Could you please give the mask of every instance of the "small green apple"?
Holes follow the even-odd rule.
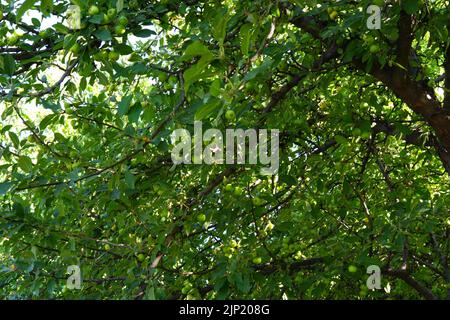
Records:
[[[332,20],[336,20],[338,15],[338,12],[334,10],[335,11],[332,11],[329,15],[330,19]]]
[[[114,29],[114,30],[117,35],[123,35],[126,31],[125,27],[123,25],[119,24],[120,25],[116,25]]]
[[[379,45],[375,44],[372,44],[369,49],[370,51],[370,53],[374,54],[379,52],[380,50],[380,49]]]
[[[126,16],[122,15],[118,18],[118,23],[123,26],[126,26],[128,23],[128,18],[127,20]]]
[[[108,9],[107,13],[108,17],[113,18],[115,17],[117,12],[116,9],[112,8],[111,8],[109,9]]]
[[[349,265],[348,267],[348,271],[351,273],[356,273],[357,271],[357,267],[354,265]]]
[[[264,201],[258,197],[254,197],[252,200],[253,204],[256,206],[260,206],[262,205]]]
[[[262,258],[260,257],[257,257],[253,258],[252,262],[255,264],[261,264],[262,260]]]
[[[141,253],[137,256],[138,261],[143,262],[145,259],[145,255]]]
[[[197,221],[202,223],[206,221],[206,216],[205,214],[201,214],[197,216]]]
[[[117,61],[119,59],[120,55],[120,54],[114,51],[112,51],[108,53],[108,59],[111,61]]]
[[[235,120],[236,116],[234,111],[232,110],[227,110],[225,114],[225,118],[229,121],[231,121]]]
[[[97,15],[100,11],[98,7],[99,6],[93,5],[88,9],[88,14],[92,16],[95,15]]]

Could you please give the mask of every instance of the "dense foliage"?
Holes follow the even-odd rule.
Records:
[[[448,0],[362,0],[358,1],[276,0],[164,0],[160,1],[72,0],[1,0],[0,17],[0,297],[8,299],[38,298],[151,299],[256,299],[444,299],[449,297],[450,159],[450,17]],[[275,176],[260,176],[260,165],[172,165],[170,132],[181,127],[193,131],[194,120],[203,120],[203,128],[264,128],[280,130],[280,169]],[[66,289],[67,266],[80,265],[83,278],[82,290]],[[381,266],[382,290],[369,291],[366,286],[368,265]],[[366,7],[371,4],[380,5],[382,22],[380,30],[368,30]],[[68,24],[70,4],[80,6],[81,25]]]

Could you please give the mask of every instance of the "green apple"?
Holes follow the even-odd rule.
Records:
[[[110,8],[109,10],[108,8],[107,14],[110,18],[114,18],[115,17],[117,12],[116,9],[112,8]]]
[[[329,15],[330,19],[332,20],[336,20],[338,15],[338,12],[334,10],[335,11],[332,11]]]
[[[119,59],[120,55],[120,54],[114,51],[112,51],[108,53],[108,59],[111,61],[117,61]]]
[[[229,121],[231,121],[235,120],[236,116],[234,111],[232,110],[227,110],[225,114],[225,118]]]
[[[12,45],[11,46],[16,44],[19,39],[19,35],[15,33],[12,34],[12,35],[8,37],[7,42],[8,45]]]
[[[98,7],[99,6],[93,5],[92,5],[88,10],[89,15],[94,16],[92,15],[97,15],[100,11]]]
[[[328,105],[328,104],[326,100],[322,100],[319,104],[319,108],[322,109],[327,109]]]
[[[143,262],[145,259],[145,255],[141,253],[137,256],[138,261]]]
[[[261,264],[262,260],[262,258],[260,257],[257,257],[253,258],[252,262],[255,264]]]
[[[135,9],[139,7],[139,3],[138,0],[132,0],[129,2],[129,6],[131,9]]]
[[[352,132],[353,135],[356,136],[360,136],[362,132],[361,129],[357,128],[354,128]]]
[[[241,196],[243,192],[243,189],[240,187],[236,187],[234,190],[234,194],[237,196]]]
[[[109,244],[105,244],[104,249],[107,251],[109,251],[111,248]]]
[[[259,206],[263,204],[264,201],[258,197],[254,197],[252,200],[252,201],[255,206]]]
[[[99,53],[98,58],[99,56],[100,60],[104,60],[108,59],[109,55],[109,54],[108,50],[104,49],[102,49]]]
[[[205,214],[201,214],[197,216],[197,221],[202,223],[206,221],[206,216]]]
[[[349,265],[348,267],[348,271],[351,273],[353,273],[357,272],[357,267],[353,265]]]
[[[370,51],[370,53],[374,54],[379,52],[380,51],[380,47],[376,44],[372,44],[369,49]]]
[[[225,191],[230,192],[234,190],[234,188],[232,184],[227,184],[225,187]]]
[[[47,38],[49,35],[50,34],[49,29],[44,29],[46,30],[43,30],[39,32],[39,36],[42,38]]]
[[[118,18],[118,23],[123,26],[126,26],[128,23],[128,18],[127,20],[126,16],[122,15]]]
[[[116,25],[114,29],[115,33],[118,35],[123,35],[126,31],[125,27],[124,26],[119,24],[120,25]]]

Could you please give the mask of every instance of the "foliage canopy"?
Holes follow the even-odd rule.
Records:
[[[127,1],[0,0],[0,48],[0,296],[9,299],[35,298],[156,299],[286,298],[291,299],[432,299],[448,297],[450,276],[448,271],[450,187],[450,29],[449,0],[355,1],[277,0],[203,1],[199,0]],[[280,130],[280,167],[277,176],[261,176],[255,165],[172,165],[170,133],[179,127],[192,131],[194,120],[202,120],[204,128],[271,128]],[[84,279],[82,290],[66,290],[67,266],[80,265]],[[380,265],[384,290],[367,291],[367,266]],[[368,30],[366,6],[376,3],[382,7],[382,29]],[[79,5],[81,16],[79,29],[67,24],[70,5]],[[230,121],[224,114],[232,109],[237,119]]]

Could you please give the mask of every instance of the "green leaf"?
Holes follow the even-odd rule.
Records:
[[[126,171],[125,174],[124,179],[127,186],[131,189],[135,189],[135,186],[136,178],[130,171]]]
[[[251,29],[252,25],[250,24],[246,24],[242,26],[240,30],[240,43],[241,51],[244,56],[247,56],[249,51],[250,45],[251,33]]]
[[[2,196],[6,194],[10,189],[13,185],[13,183],[11,182],[2,182],[4,183],[0,183],[0,196]]]
[[[36,0],[25,0],[23,4],[18,8],[16,16],[16,22],[19,23],[20,21],[20,20],[25,13],[27,11],[33,7],[33,5],[38,1]]]
[[[209,116],[220,107],[220,100],[216,99],[213,99],[213,100],[206,103],[199,108],[197,110],[195,114],[195,120],[201,120],[206,118]]]
[[[417,0],[403,0],[402,3],[402,5],[407,14],[413,14],[419,10],[419,1]]]
[[[190,60],[195,57],[200,56],[206,58],[206,60],[210,60],[213,59],[213,55],[209,49],[199,41],[195,41],[189,45],[186,49],[182,57],[181,58],[182,61],[186,61]]]
[[[116,8],[118,13],[122,11],[124,7],[124,0],[117,0],[116,3]]]
[[[101,29],[97,30],[93,33],[95,37],[96,37],[100,40],[104,41],[108,41],[112,40],[112,36],[109,30],[107,29]]]
[[[11,131],[9,131],[8,134],[10,138],[13,143],[15,148],[18,148],[20,143],[18,136],[13,132]]]
[[[147,38],[155,34],[155,32],[151,30],[147,29],[143,29],[139,30],[132,33],[137,37],[143,38]]]
[[[0,72],[8,75],[12,75],[15,73],[16,69],[16,62],[12,55],[8,54],[6,54],[0,56],[0,70],[2,70],[5,72]]]
[[[138,103],[137,103],[131,107],[128,113],[128,118],[130,122],[132,122],[137,123],[139,119],[142,109],[141,105]]]
[[[39,129],[41,130],[45,130],[45,129],[57,115],[58,114],[50,114],[43,118],[39,125]]]
[[[41,0],[41,7],[40,5],[41,11],[44,15],[44,16],[48,16],[51,12],[53,8],[53,0]]]
[[[124,97],[118,105],[118,114],[121,116],[123,116],[127,114],[129,110],[130,104],[132,100],[132,95],[128,95]]]
[[[61,109],[61,106],[58,104],[51,102],[47,100],[41,100],[41,102],[44,108],[49,109],[56,113],[57,112]]]
[[[21,169],[25,172],[27,173],[32,171],[34,166],[31,159],[27,156],[20,156],[18,160],[18,164]]]
[[[269,56],[260,66],[254,69],[247,73],[245,77],[244,76],[244,81],[248,81],[253,79],[257,76],[261,74],[266,72],[270,67],[272,65],[273,61]]]

